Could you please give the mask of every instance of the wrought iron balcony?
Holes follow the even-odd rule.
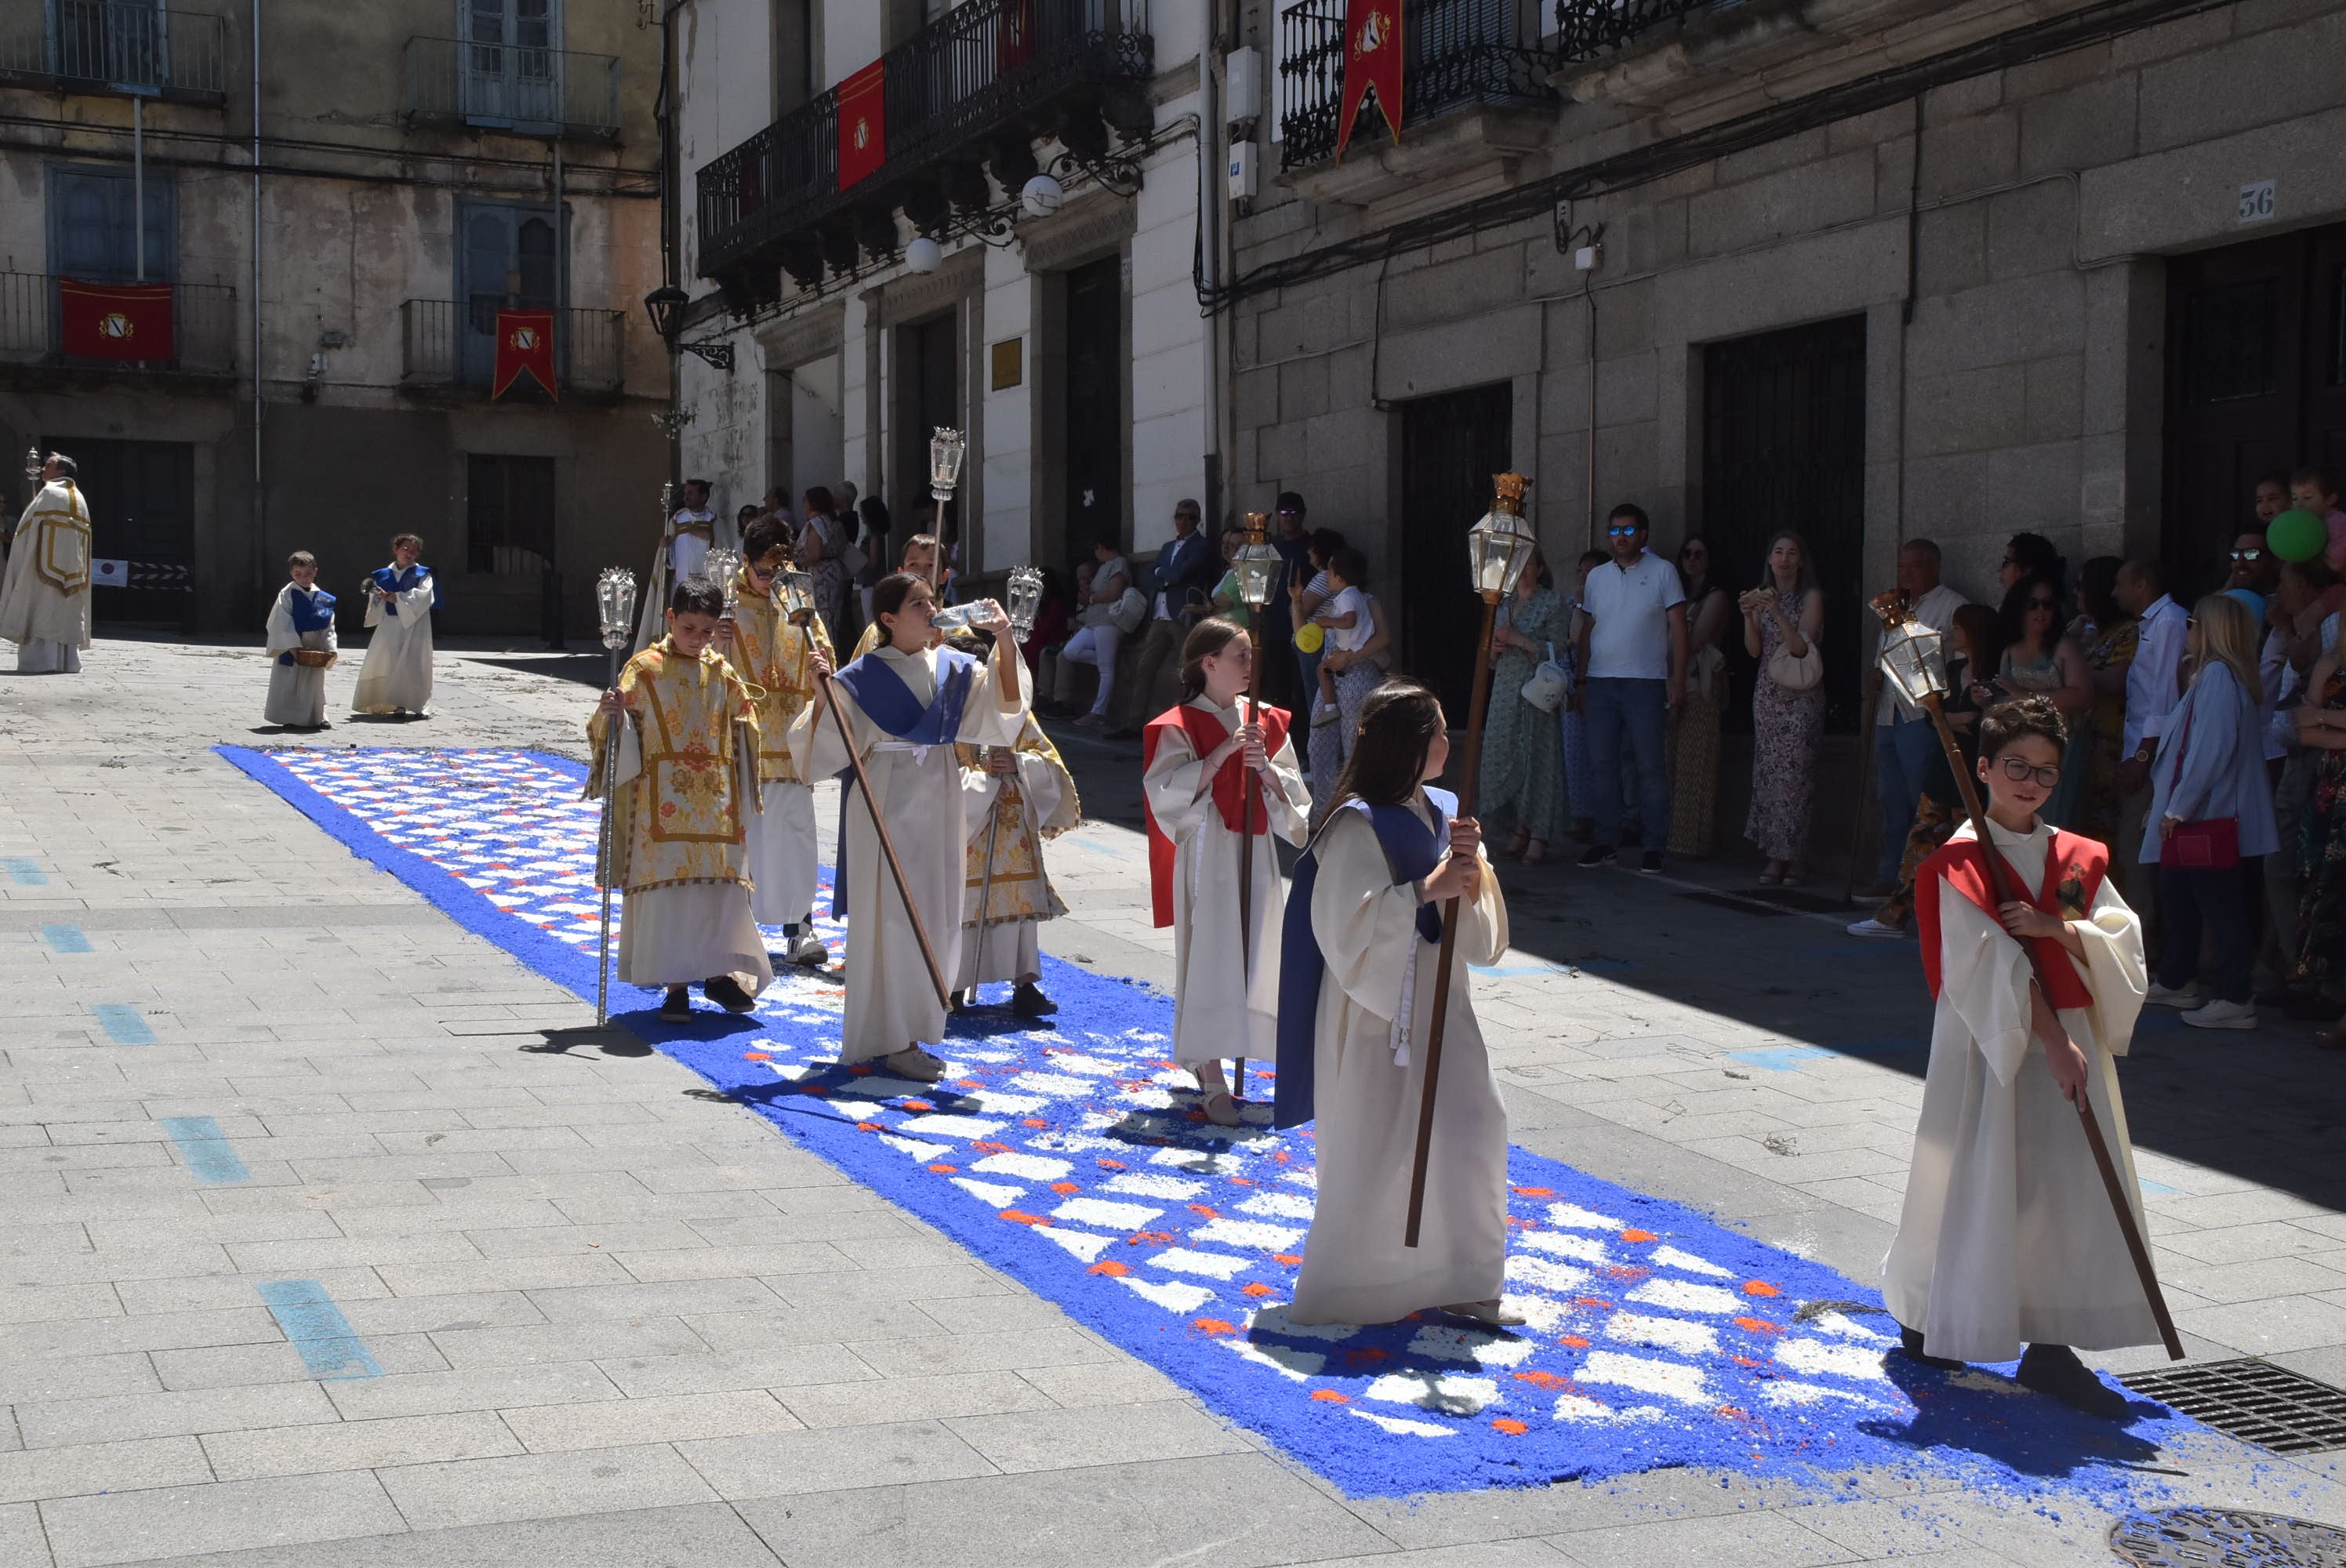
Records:
[[[1562,62],[1584,61],[1626,43],[1650,28],[1702,12],[1722,9],[1739,4],[1741,0],[1556,0],[1557,47]]]
[[[405,46],[403,112],[411,122],[506,129],[517,134],[613,140],[619,138],[619,62],[615,56],[527,46],[419,36],[410,38]]]
[[[172,286],[173,340],[167,358],[140,361],[80,359],[64,354],[57,278],[52,274],[0,271],[0,364],[56,370],[94,370],[130,375],[171,375],[203,378],[230,378],[236,374],[238,333],[235,289],[223,285],[176,284]]]
[[[883,217],[892,204],[914,216],[990,203],[980,159],[990,159],[996,178],[1012,193],[1035,171],[1032,140],[1056,134],[1081,157],[1105,157],[1109,125],[1128,137],[1147,134],[1154,112],[1142,87],[1153,73],[1154,44],[1148,31],[1147,0],[966,0],[883,56],[884,163],[843,190],[840,184],[839,89],[825,92],[702,168],[697,175],[700,270],[721,280],[756,259],[770,275],[783,246],[792,246],[793,271],[853,260],[860,234],[848,227],[818,249],[811,227],[849,205]],[[882,246],[865,240],[865,249],[893,248],[892,220]]]
[[[1538,38],[1537,13],[1523,0],[1423,0],[1403,9],[1403,131],[1470,105],[1541,107],[1559,101],[1545,79],[1557,62]],[[1344,0],[1302,0],[1281,12],[1280,120],[1283,170],[1307,167],[1335,157],[1341,111],[1344,45]],[[1381,145],[1390,138],[1384,120],[1372,113],[1355,118],[1354,147]]]
[[[495,351],[495,315],[504,301],[485,299],[473,302],[412,299],[402,303],[402,386],[417,390],[485,390],[493,384]],[[555,351],[556,375],[563,391],[602,395],[618,394],[624,388],[624,313],[617,311],[573,308],[556,311]],[[535,389],[535,382],[524,375],[519,383]]]
[[[54,0],[53,5],[18,4],[8,8],[19,14],[0,35],[0,81],[73,91],[151,97],[201,103],[224,103],[227,85],[227,24],[222,16],[158,7],[152,0]]]

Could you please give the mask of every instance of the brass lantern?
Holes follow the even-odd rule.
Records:
[[[741,563],[740,555],[729,547],[718,546],[710,549],[705,556],[702,572],[720,587],[723,597],[723,613],[729,617],[734,612],[739,597],[739,577]]]
[[[1266,532],[1270,518],[1267,513],[1250,512],[1245,514],[1246,524],[1242,535],[1244,541],[1231,558],[1230,565],[1237,576],[1240,597],[1252,610],[1260,611],[1268,606],[1285,559],[1267,542]]]
[[[1010,568],[1006,590],[1008,600],[1007,614],[1012,625],[1014,640],[1023,644],[1031,633],[1039,611],[1043,588],[1042,573],[1030,565]]]
[[[817,611],[812,576],[786,558],[776,575],[774,590],[779,598],[784,617],[790,625],[802,628],[808,626],[816,618]]]
[[[941,504],[952,496],[958,484],[966,452],[966,440],[963,432],[948,427],[934,427],[930,446],[930,475],[933,497]]]
[[[1924,707],[1928,698],[1943,697],[1949,691],[1942,633],[1912,617],[1902,596],[1893,591],[1874,600],[1872,606],[1884,623],[1883,645],[1878,663],[1898,694],[1909,704]]]
[[[633,573],[625,567],[613,566],[603,569],[596,584],[601,640],[607,648],[615,650],[626,645],[632,635],[637,598],[637,585]]]
[[[1520,473],[1505,473],[1495,475],[1493,508],[1469,530],[1470,568],[1475,587],[1487,601],[1494,602],[1514,591],[1536,546],[1536,536],[1523,514],[1524,497],[1530,481]]]

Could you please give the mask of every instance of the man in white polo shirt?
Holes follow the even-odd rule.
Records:
[[[1606,526],[1612,561],[1591,569],[1586,579],[1578,663],[1588,675],[1573,697],[1584,714],[1595,799],[1589,804],[1596,838],[1577,864],[1595,868],[1615,861],[1623,810],[1621,762],[1625,748],[1635,758],[1644,850],[1639,869],[1647,875],[1660,872],[1670,828],[1669,791],[1664,766],[1666,713],[1683,700],[1688,633],[1681,583],[1675,565],[1646,550],[1649,521],[1641,507],[1626,503],[1613,510]]]

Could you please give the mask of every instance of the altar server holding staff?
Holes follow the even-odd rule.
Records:
[[[733,1013],[748,1013],[773,973],[751,910],[744,817],[757,809],[758,717],[749,688],[713,646],[723,610],[722,589],[703,577],[677,585],[667,613],[668,634],[629,659],[615,689],[606,692],[587,729],[595,760],[586,786],[586,798],[602,797],[607,726],[624,714],[615,775],[615,876],[626,897],[618,972],[627,983],[667,989],[660,1016],[674,1021],[689,1017],[688,984],[700,983],[708,998]]]
[[[1183,647],[1182,702],[1150,721],[1143,729],[1144,802],[1148,817],[1155,925],[1176,928],[1175,1062],[1197,1074],[1206,1117],[1218,1125],[1236,1126],[1240,1119],[1220,1063],[1226,1055],[1270,1060],[1275,1057],[1283,889],[1270,833],[1300,845],[1306,836],[1311,801],[1289,734],[1289,714],[1263,706],[1252,723],[1239,710],[1256,653],[1249,635],[1230,621],[1213,616],[1191,629]],[[1240,832],[1250,826],[1257,838],[1243,920],[1240,895]]]
[[[1067,912],[1048,878],[1042,844],[1077,825],[1081,809],[1075,784],[1056,748],[1029,715],[1015,748],[958,746],[969,832],[961,956],[953,989],[974,1005],[977,985],[1006,980],[1015,983],[1011,1009],[1023,1017],[1039,1018],[1058,1011],[1039,988],[1039,923]]]
[[[365,585],[367,603],[363,625],[372,631],[352,700],[352,712],[362,714],[411,714],[427,718],[433,688],[433,643],[430,615],[437,597],[431,568],[421,564],[422,542],[417,535],[403,533],[392,540],[393,564],[371,573]]]
[[[1297,1323],[1386,1323],[1431,1308],[1496,1327],[1524,1320],[1501,1304],[1506,1239],[1507,1120],[1472,1004],[1470,964],[1494,964],[1508,946],[1507,914],[1496,878],[1481,848],[1479,822],[1452,817],[1455,798],[1425,786],[1443,771],[1450,753],[1442,708],[1432,692],[1410,683],[1387,683],[1364,701],[1354,747],[1323,827],[1299,865],[1283,957],[1277,1121],[1286,1126],[1316,1115],[1317,1203],[1289,1316]],[[1442,926],[1440,905],[1458,899],[1458,928],[1419,1247],[1403,1241]]]
[[[274,602],[266,625],[266,651],[272,657],[270,687],[264,712],[265,722],[288,728],[325,728],[325,675],[337,648],[334,618],[335,596],[316,587],[318,568],[313,555],[302,550],[289,558],[290,580]],[[309,663],[297,657],[305,651],[311,656]]]
[[[995,639],[991,659],[982,662],[948,647],[932,647],[934,589],[923,579],[899,572],[882,580],[874,589],[874,613],[886,640],[839,671],[830,685],[875,793],[921,927],[945,977],[957,972],[968,838],[967,809],[955,744],[1008,746],[1018,740],[1032,693],[1005,615],[984,606],[971,623]],[[925,1048],[944,1040],[947,1013],[883,854],[871,801],[853,785],[838,871],[853,888],[841,1064],[880,1059],[897,1075],[929,1083],[943,1077],[945,1064]],[[793,723],[789,746],[814,778],[849,767],[851,755],[821,691]]]
[[[749,814],[746,824],[752,911],[760,924],[785,927],[787,961],[819,968],[828,962],[827,949],[813,930],[812,911],[820,871],[811,778],[790,747],[790,726],[814,697],[816,681],[812,654],[819,649],[828,659],[831,646],[818,616],[802,628],[790,624],[777,596],[777,578],[788,564],[789,525],[769,515],[748,524],[730,638],[719,640],[728,660],[750,688],[759,717],[757,765],[761,809]]]

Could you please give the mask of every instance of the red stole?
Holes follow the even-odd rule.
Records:
[[[1255,833],[1268,834],[1270,825],[1260,779],[1244,766],[1241,754],[1234,751],[1225,761],[1213,780],[1212,795],[1226,826],[1233,832],[1245,831],[1250,815]],[[1185,730],[1194,753],[1202,760],[1225,742],[1230,733],[1217,717],[1184,702],[1148,721],[1143,731],[1144,769],[1151,764],[1164,733],[1176,727]],[[1144,796],[1155,927],[1169,926],[1174,919],[1173,881],[1175,846],[1160,828]],[[1286,741],[1291,719],[1288,711],[1262,704],[1255,710],[1263,731],[1265,755],[1275,758]]]
[[[1917,894],[1914,904],[1928,987],[1935,1000],[1942,987],[1938,902],[1932,880],[1940,877],[1992,917],[1996,916],[1999,905],[1982,845],[1976,839],[1948,842],[1928,858],[1917,871]],[[2047,849],[2044,881],[2033,901],[2038,910],[2060,919],[2083,919],[2091,908],[2108,869],[2109,852],[2104,844],[2055,829]],[[2053,938],[2029,938],[2049,989],[2048,1001],[2055,1010],[2089,1007],[2094,1001],[2074,957]]]

